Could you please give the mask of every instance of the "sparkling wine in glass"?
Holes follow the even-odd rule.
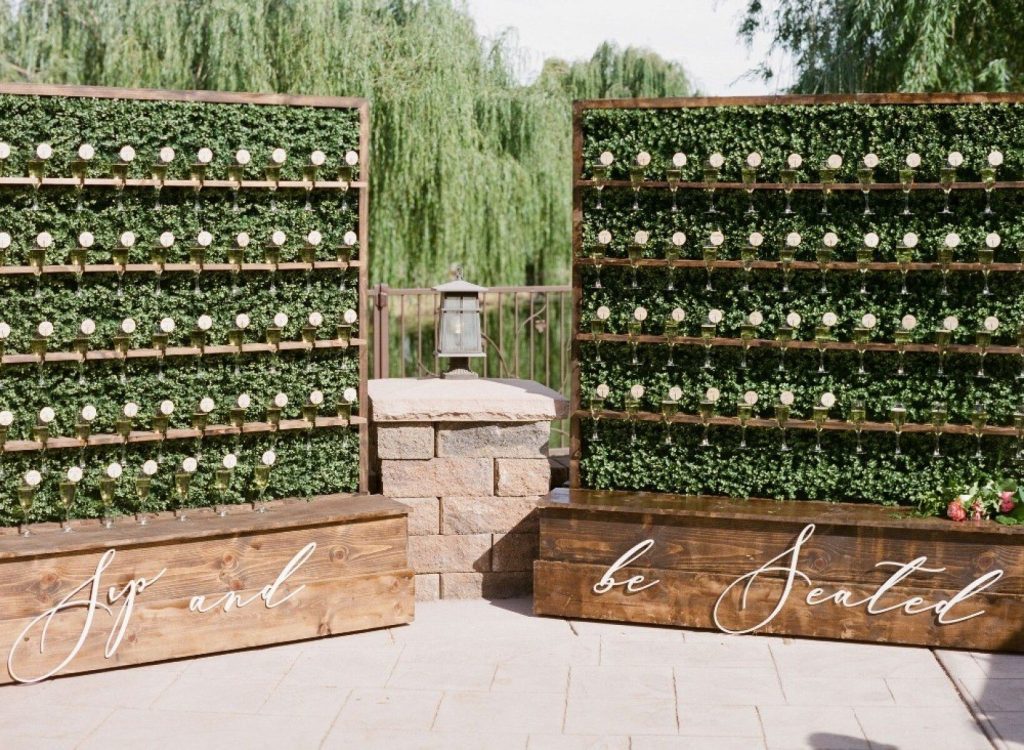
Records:
[[[748,353],[757,335],[757,329],[763,322],[763,314],[759,311],[753,311],[747,317],[745,321],[741,325],[740,332],[742,347],[741,369],[748,369]]]
[[[1001,243],[1001,238],[999,234],[995,232],[991,232],[986,236],[984,246],[978,249],[978,261],[981,267],[981,271],[984,282],[982,293],[983,296],[991,296],[991,291],[989,287],[989,277],[994,257],[995,249],[999,247]]]
[[[630,428],[631,437],[630,442],[635,443],[637,439],[636,430],[636,424],[645,390],[644,385],[636,384],[631,387],[628,395],[625,400],[625,407]]]
[[[592,167],[593,182],[597,193],[597,198],[595,210],[603,210],[602,200],[603,190],[609,180],[611,166],[614,161],[614,155],[609,151],[605,151],[600,154],[598,161]]]
[[[745,213],[748,215],[756,215],[757,213],[753,199],[753,194],[756,187],[758,169],[763,160],[761,154],[757,152],[752,152],[747,156],[745,164],[741,169],[741,177],[743,186],[748,198],[748,207]]]
[[[678,211],[677,198],[677,193],[682,174],[681,171],[687,162],[687,157],[685,153],[680,152],[676,152],[671,159],[671,165],[666,171],[666,179],[672,198],[672,202],[671,211],[674,213]]]
[[[774,408],[776,421],[781,433],[779,452],[783,453],[792,451],[786,440],[788,420],[790,416],[792,404],[794,400],[794,395],[791,391],[785,390],[780,393],[779,399]]]
[[[838,236],[833,232],[829,232],[824,235],[821,246],[816,251],[816,259],[820,275],[821,282],[819,290],[820,294],[824,295],[828,293],[828,289],[826,279],[835,255],[835,248],[838,243]]]
[[[712,154],[704,164],[702,172],[705,189],[709,197],[709,206],[707,213],[714,214],[719,213],[715,206],[714,197],[717,184],[719,180],[721,169],[724,163],[724,157],[718,152]]]
[[[592,246],[591,251],[591,257],[595,265],[596,271],[595,282],[593,288],[598,289],[603,288],[601,280],[601,272],[603,263],[607,256],[607,251],[612,240],[612,234],[607,230],[601,230],[598,234],[596,245]]]
[[[914,183],[916,170],[920,167],[921,161],[921,157],[917,152],[912,152],[906,156],[905,163],[906,167],[899,170],[899,177],[901,188],[904,198],[904,207],[902,213],[903,216],[909,216],[913,215],[910,209],[910,196]]]
[[[609,386],[601,382],[595,389],[589,400],[589,407],[592,424],[591,442],[600,442],[599,425],[601,414],[604,410],[605,406],[605,402],[610,392]]]
[[[858,180],[861,186],[861,191],[864,197],[864,205],[863,216],[871,215],[875,212],[871,209],[869,197],[871,189],[874,182],[874,173],[879,163],[879,159],[877,155],[873,153],[867,153],[862,160],[862,166],[858,168],[857,172]]]
[[[984,369],[985,359],[993,337],[1000,325],[998,318],[994,316],[987,316],[983,322],[982,327],[977,330],[975,337],[975,344],[978,349],[979,359],[979,366],[975,377],[980,380],[987,380],[988,378]]]
[[[843,164],[843,158],[838,154],[831,154],[824,162],[822,166],[819,170],[819,178],[822,188],[822,205],[821,214],[826,215],[830,213],[828,207],[828,201],[836,181],[836,177]]]
[[[936,372],[936,376],[941,379],[947,378],[944,368],[945,359],[948,353],[948,348],[951,344],[953,333],[959,326],[959,320],[954,316],[947,316],[943,321],[941,326],[935,332],[935,338],[939,356],[938,368]]]
[[[753,416],[754,407],[758,400],[758,396],[755,391],[749,390],[744,393],[737,403],[737,416],[740,424],[741,432],[741,439],[737,449],[744,450],[748,449],[748,445],[746,441],[746,435],[748,423]]]
[[[705,287],[705,291],[709,292],[714,291],[711,280],[714,269],[719,257],[719,252],[724,242],[724,236],[719,230],[711,233],[708,242],[703,249],[703,257],[707,278]]]
[[[662,400],[661,407],[661,411],[663,422],[665,426],[665,433],[664,444],[670,446],[673,442],[671,429],[674,417],[678,414],[679,408],[679,401],[682,395],[681,389],[677,386],[674,386],[669,389],[667,398]]]
[[[975,403],[971,416],[972,431],[976,440],[976,447],[975,458],[979,459],[983,458],[982,445],[982,437],[988,422],[989,416],[986,405],[980,401]]]
[[[815,437],[816,441],[814,449],[814,453],[822,453],[823,449],[821,445],[821,435],[825,424],[829,418],[829,410],[835,403],[835,396],[830,392],[825,392],[820,398],[819,403],[813,406],[812,413],[812,417],[815,427]]]
[[[787,158],[786,167],[780,171],[780,177],[786,202],[783,215],[792,215],[794,212],[791,204],[793,191],[797,181],[798,171],[802,165],[803,160],[801,155],[797,153],[791,153]]]
[[[934,439],[933,457],[937,458],[942,456],[940,442],[944,426],[948,420],[948,412],[947,403],[940,401],[936,401],[931,404],[930,418]]]
[[[763,244],[764,238],[760,232],[752,232],[748,239],[748,244],[741,249],[741,266],[744,273],[744,282],[742,290],[745,294],[751,292],[750,281],[753,268],[753,264],[757,261],[759,248]]]
[[[901,276],[901,285],[900,294],[905,295],[909,294],[907,283],[907,277],[912,263],[914,259],[914,250],[917,246],[919,241],[917,233],[909,232],[904,235],[901,245],[896,250],[896,258]]]
[[[801,243],[802,239],[799,233],[794,231],[787,234],[783,244],[780,250],[780,262],[783,273],[783,286],[781,291],[784,293],[789,293],[789,280],[792,270],[792,265],[795,260],[796,253]]]
[[[879,244],[880,239],[877,233],[870,232],[864,235],[862,246],[857,249],[856,256],[861,283],[859,293],[862,296],[867,294],[867,288],[866,284],[869,265],[874,259],[874,253]]]
[[[640,210],[639,201],[640,191],[645,178],[645,172],[651,161],[651,156],[647,151],[642,151],[637,154],[634,162],[629,168],[629,175],[634,197],[632,211],[636,212]]]
[[[627,335],[631,351],[631,360],[630,365],[633,367],[639,367],[638,353],[639,337],[642,333],[642,327],[644,322],[648,316],[648,311],[643,306],[635,308],[632,319],[627,323]]]
[[[838,322],[838,316],[833,312],[826,312],[822,317],[820,322],[815,328],[815,342],[819,357],[818,373],[823,374],[827,373],[825,362],[825,354],[829,343],[833,340],[832,329]]]
[[[864,356],[873,330],[877,323],[877,319],[872,313],[868,313],[861,317],[860,325],[854,327],[854,333],[853,337],[856,350],[858,354],[858,375],[866,375],[866,371],[864,365]]]
[[[980,170],[980,175],[983,185],[986,198],[986,204],[983,212],[986,216],[994,214],[991,203],[992,193],[995,187],[997,170],[1002,164],[1004,159],[1003,155],[999,150],[994,150],[988,154],[986,161],[986,166]]]
[[[895,446],[894,455],[902,455],[900,440],[902,432],[907,419],[907,411],[904,405],[899,402],[895,402],[890,409],[890,420],[894,427],[895,437]]]
[[[897,349],[898,361],[897,376],[902,378],[905,374],[905,361],[906,347],[911,343],[914,329],[919,325],[916,317],[911,314],[905,314],[901,320],[900,327],[894,332],[894,342]]]
[[[849,414],[849,420],[854,426],[856,438],[856,446],[855,450],[856,454],[861,455],[864,453],[862,442],[862,434],[864,422],[866,421],[866,408],[865,401],[861,399],[855,399],[851,404]]]
[[[715,416],[718,401],[720,397],[720,391],[714,387],[709,387],[699,406],[699,414],[703,432],[702,439],[699,445],[703,448],[707,448],[711,445],[709,441],[709,432],[711,421]]]
[[[943,192],[945,200],[943,209],[940,213],[944,215],[952,215],[950,204],[951,193],[956,182],[957,169],[963,162],[963,155],[957,151],[951,151],[947,157],[947,165],[940,168],[940,185]]]

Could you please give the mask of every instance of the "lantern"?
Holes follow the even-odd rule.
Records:
[[[462,271],[458,268],[455,280],[433,288],[441,295],[436,338],[436,358],[450,358],[450,369],[441,376],[446,378],[463,379],[478,377],[469,368],[469,358],[485,357],[482,340],[480,295],[487,289],[470,283],[462,279]]]

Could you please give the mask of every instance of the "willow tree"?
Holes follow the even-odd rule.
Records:
[[[169,88],[192,88],[364,96],[371,99],[373,126],[371,228],[373,263],[371,279],[397,285],[425,285],[444,279],[451,263],[461,263],[471,279],[487,284],[541,283],[564,280],[570,252],[569,173],[569,91],[563,87],[518,84],[509,58],[516,53],[504,39],[483,42],[465,11],[448,0],[31,0],[0,0],[0,74],[7,80]],[[636,54],[612,70],[612,76],[631,76],[651,60]]]
[[[647,49],[631,47],[622,49],[611,43],[605,42],[600,45],[589,60],[569,63],[559,60],[547,60],[541,76],[541,82],[555,86],[572,99],[588,99],[683,96],[690,95],[690,82],[682,65],[665,59]]]
[[[1024,5],[1020,0],[777,0],[770,4],[760,0],[750,0],[740,31],[749,40],[761,32],[772,38],[774,49],[784,51],[796,69],[794,90],[805,93],[823,92],[973,90],[997,91],[1020,90],[1024,82]],[[758,72],[765,78],[771,78],[775,72],[767,63]]]

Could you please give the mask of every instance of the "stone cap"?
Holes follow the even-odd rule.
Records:
[[[378,422],[458,421],[471,422],[511,422],[548,421],[569,416],[569,403],[561,394],[534,381],[514,379],[490,379],[446,380],[438,378],[395,378],[369,380],[368,391],[373,419]]]

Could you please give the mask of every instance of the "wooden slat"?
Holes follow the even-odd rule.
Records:
[[[669,189],[669,182],[660,180],[645,180],[635,187],[630,180],[609,180],[601,183],[604,188],[654,190],[660,191]],[[819,182],[798,182],[788,187],[796,192],[822,192],[825,186]],[[834,192],[859,192],[863,189],[859,182],[835,182],[828,187]],[[949,188],[954,191],[983,190],[987,187],[984,183],[973,181],[957,181]],[[785,190],[787,186],[780,182],[757,182],[753,188],[753,192],[776,192]],[[910,187],[911,192],[926,191],[940,191],[945,189],[940,182],[915,182]],[[871,191],[887,192],[904,190],[900,182],[872,182]],[[707,183],[694,181],[680,181],[677,185],[677,189],[683,191],[707,191]],[[745,191],[748,187],[741,182],[715,182],[715,191]],[[996,181],[990,189],[999,190],[1014,190],[1024,188],[1024,181]],[[585,188],[596,188],[598,183],[591,179],[577,179],[578,186]]]
[[[706,271],[709,264],[701,259],[681,259],[670,261],[663,258],[642,258],[636,261],[625,258],[610,257],[596,260],[588,256],[575,258],[575,263],[584,266],[687,268],[695,268]],[[948,264],[948,269],[951,273],[962,272],[980,272],[986,269],[992,273],[1024,272],[1024,262],[1012,263],[992,263],[985,266],[976,262],[957,262]],[[874,261],[863,266],[869,271],[880,272],[900,272],[904,267],[898,262]],[[854,261],[833,261],[827,264],[827,272],[839,271],[846,272],[861,270],[861,265]],[[909,272],[941,271],[943,266],[936,262],[911,262],[905,266]],[[783,270],[783,264],[777,260],[759,260],[751,263],[751,270]],[[789,264],[791,270],[821,272],[821,266],[815,261],[795,261]],[[711,262],[712,269],[744,269],[743,261],[722,259]]]
[[[367,186],[363,181],[316,180],[311,183],[300,180],[254,180],[204,179],[200,181],[189,179],[172,179],[158,180],[150,178],[127,178],[123,180],[111,177],[63,177],[51,176],[40,178],[28,176],[0,176],[0,187],[37,187],[45,189],[58,187],[107,188],[148,188],[206,190],[266,190],[270,189],[291,190],[336,191],[361,190]]]
[[[644,539],[653,539],[655,544],[637,563],[642,567],[701,573],[740,575],[788,550],[806,524],[798,520],[765,522],[754,518],[738,519],[724,525],[718,518],[673,518],[662,515],[606,514],[571,514],[552,512],[541,515],[540,559],[609,567],[625,552]],[[879,586],[893,574],[893,568],[875,566],[881,560],[909,561],[922,555],[944,567],[943,572],[917,575],[910,583],[927,589],[960,588],[996,568],[1006,572],[998,587],[1001,594],[1024,594],[1024,540],[1015,545],[997,543],[1003,538],[980,533],[968,538],[947,535],[937,529],[889,528],[884,522],[867,531],[856,526],[831,524],[817,523],[814,535],[803,545],[800,556],[802,569],[829,581]],[[781,571],[765,575],[773,577],[784,576]]]
[[[573,105],[581,112],[590,109],[663,109],[742,106],[807,106],[841,104],[902,105],[944,105],[1018,103],[1024,102],[1024,93],[992,93],[982,92],[960,93],[946,92],[924,93],[887,93],[832,94],[812,95],[770,95],[748,96],[631,98],[576,100]]]
[[[845,608],[826,603],[811,608],[802,602],[809,588],[799,583],[779,615],[759,632],[783,635],[980,650],[1024,651],[1024,632],[1019,625],[1024,596],[982,592],[952,611],[965,614],[984,610],[984,616],[956,624],[938,625],[934,614],[907,615],[897,612],[871,616],[861,608]],[[615,589],[598,597],[591,589],[605,571],[603,566],[537,561],[534,568],[534,613],[559,617],[608,620],[717,630],[712,615],[717,600],[737,576],[630,567],[628,575],[643,575],[647,581],[659,580],[658,585],[634,595]],[[737,631],[756,625],[772,611],[782,592],[783,581],[766,578],[749,590],[746,619],[737,619],[741,587],[734,588],[720,609],[720,618],[727,617],[723,625]],[[932,604],[938,600],[936,590],[900,585],[891,590],[883,601],[892,604],[918,595]],[[855,601],[875,593],[875,586],[838,583],[813,577],[814,584],[831,592],[840,587],[850,590]]]
[[[31,265],[10,265],[0,266],[0,275],[45,275],[112,274],[120,272],[126,274],[154,274],[158,272],[169,274],[183,273],[230,272],[250,273],[255,272],[280,272],[334,270],[360,267],[362,263],[358,258],[348,262],[338,261],[317,261],[311,264],[299,261],[292,261],[275,264],[258,262],[237,264],[227,263],[205,263],[200,266],[190,263],[167,263],[162,266],[152,263],[130,263],[121,268],[112,263],[104,264],[87,264],[80,268],[69,264],[44,265],[39,271]]]

